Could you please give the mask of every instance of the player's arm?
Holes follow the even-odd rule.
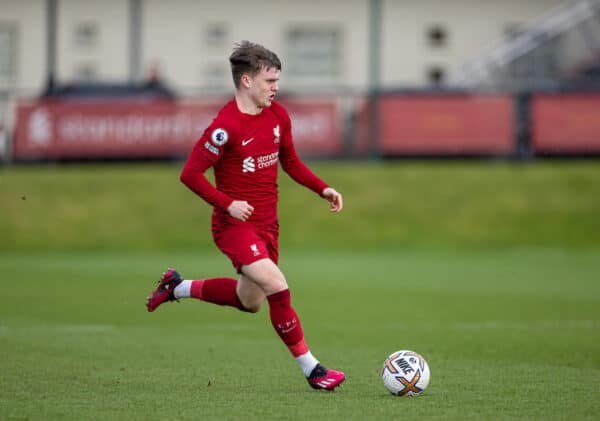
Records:
[[[211,167],[214,163],[205,157],[201,149],[204,147],[202,139],[200,139],[191,152],[186,162],[180,175],[180,181],[184,184],[191,190],[212,206],[227,209],[233,201],[229,196],[215,188],[208,180],[205,175],[206,170]]]
[[[222,149],[211,142],[210,137],[206,134],[197,142],[189,156],[180,175],[180,179],[182,183],[208,203],[214,207],[218,207],[224,209],[233,217],[240,220],[245,221],[249,218],[253,211],[253,207],[245,201],[234,200],[226,194],[216,189],[208,180],[205,175],[206,170],[215,164],[222,153]]]
[[[291,178],[298,183],[305,186],[329,201],[331,211],[337,213],[341,211],[343,207],[343,202],[342,195],[317,176],[302,162],[298,156],[293,143],[291,135],[291,125],[287,124],[283,133],[280,150],[280,162],[282,167]]]

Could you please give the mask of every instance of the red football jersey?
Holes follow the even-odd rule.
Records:
[[[241,224],[248,223],[258,226],[267,226],[277,222],[277,209],[278,189],[277,178],[279,161],[284,170],[297,182],[320,194],[328,185],[307,168],[298,157],[293,143],[290,117],[284,107],[275,101],[258,115],[251,115],[240,112],[234,99],[223,107],[195,145],[185,165],[181,175],[182,182],[206,201],[214,206],[213,219],[213,229],[222,227],[229,224]],[[246,223],[232,218],[226,210],[233,200],[246,200],[255,210]],[[203,174],[210,167],[214,167],[215,187],[211,185]]]

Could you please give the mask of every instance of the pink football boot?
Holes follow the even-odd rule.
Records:
[[[317,389],[332,391],[342,383],[345,379],[345,374],[342,372],[328,369],[318,363],[317,365],[313,370],[307,380],[309,384],[312,388]]]
[[[164,302],[177,300],[173,294],[175,287],[179,285],[183,280],[180,274],[176,270],[169,268],[162,276],[159,282],[157,289],[153,291],[151,296],[147,297],[146,307],[149,312],[153,311]]]

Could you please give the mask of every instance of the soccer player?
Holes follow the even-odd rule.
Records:
[[[281,63],[276,54],[260,45],[244,41],[235,47],[229,58],[235,88],[235,97],[223,107],[195,145],[182,171],[180,179],[190,189],[213,207],[212,234],[217,247],[229,258],[239,275],[239,279],[227,278],[215,278],[185,281],[175,269],[169,269],[161,277],[158,287],[147,300],[147,309],[151,312],[165,302],[191,297],[215,304],[234,307],[242,311],[256,313],[267,299],[272,325],[300,366],[310,386],[316,389],[333,390],[346,379],[343,372],[325,368],[311,353],[305,341],[299,317],[292,306],[288,284],[278,265],[278,240],[279,228],[277,214],[278,191],[277,178],[279,164],[296,181],[328,200],[332,213],[341,212],[343,205],[342,195],[315,175],[297,156],[292,138],[291,121],[286,109],[274,99],[277,92]],[[212,166],[214,171],[215,187],[206,179],[205,173]]]

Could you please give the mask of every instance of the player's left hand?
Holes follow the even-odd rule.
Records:
[[[329,201],[330,205],[330,211],[335,213],[339,213],[343,208],[343,199],[341,194],[331,187],[328,187],[323,190],[322,195],[324,197]]]

